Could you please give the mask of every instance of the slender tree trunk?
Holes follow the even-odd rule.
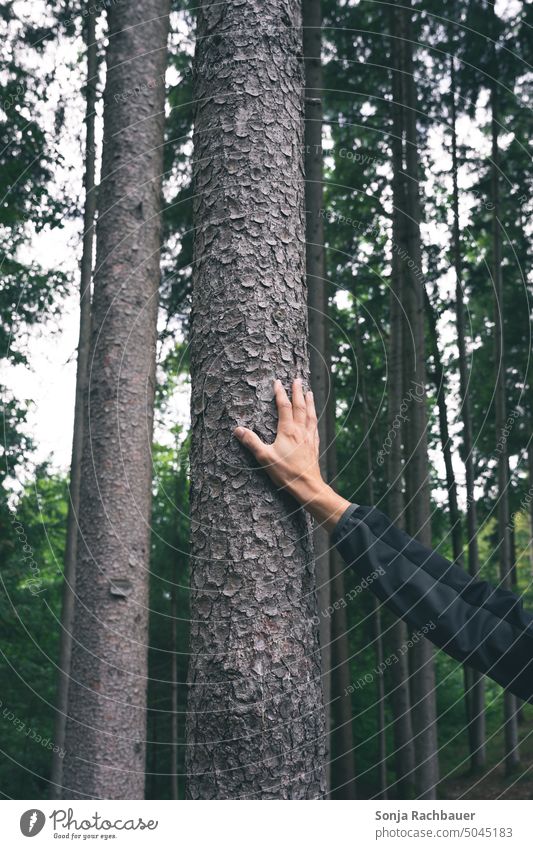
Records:
[[[151,492],[151,451],[159,275],[161,181],[169,4],[166,0],[148,0],[108,8],[109,33],[104,111],[104,133],[90,355],[90,380],[86,396],[87,426],[85,430],[80,495],[80,531],[76,577],[76,599],[63,792],[65,798],[141,799],[144,793],[148,612]]]
[[[95,173],[95,118],[98,78],[98,45],[96,41],[96,14],[89,14],[86,18],[84,34],[87,60],[86,109],[85,122],[86,126],[84,188],[85,194],[83,224],[82,255],[80,269],[80,315],[73,434],[64,569],[61,623],[54,735],[55,751],[52,755],[51,784],[51,798],[61,798],[61,793],[66,726],[68,709],[68,695],[72,649],[72,629],[74,614],[75,588],[80,494],[80,484],[84,426],[84,414],[83,401],[86,389],[91,327],[91,285],[93,262],[94,224],[96,208]]]
[[[403,270],[399,255],[400,248],[405,242],[405,217],[403,213],[405,205],[403,170],[403,113],[401,105],[401,73],[399,45],[393,45],[392,82],[393,97],[392,112],[392,136],[391,140],[393,172],[392,265],[391,269],[390,306],[389,372],[387,384],[389,433],[391,444],[386,455],[388,486],[388,509],[391,519],[401,528],[405,527],[404,500],[402,485],[403,468],[402,459],[403,377],[403,322],[402,311],[403,289]],[[408,655],[401,649],[408,643],[407,625],[400,619],[394,618],[389,630],[389,654],[397,658],[391,669],[393,724],[396,785],[396,797],[401,798],[411,798],[414,792],[415,757],[409,685]],[[378,455],[384,463],[386,457]]]
[[[178,647],[177,644],[177,609],[176,584],[178,577],[178,569],[176,569],[174,577],[174,582],[171,589],[171,656],[171,799],[178,799],[178,759],[177,755],[178,751],[178,679],[177,656]]]
[[[171,589],[170,607],[171,623],[171,722],[171,799],[179,799],[179,782],[178,778],[180,765],[179,750],[179,679],[178,660],[179,648],[178,644],[177,623],[178,610],[177,601],[177,589],[180,584],[181,564],[181,543],[179,525],[177,523],[175,538],[175,559],[173,581]],[[176,447],[177,466],[176,471],[176,488],[175,501],[176,505],[182,504],[183,499],[184,477],[181,465],[179,446],[177,442]]]
[[[331,674],[332,716],[331,747],[334,758],[332,765],[332,794],[335,799],[356,799],[356,775],[351,696],[348,689],[351,682],[350,667],[350,654],[348,636],[348,624],[345,605],[340,604],[331,616]],[[327,427],[327,466],[329,483],[336,488],[337,470],[335,394],[332,381],[326,409]],[[344,572],[348,568],[342,560],[335,547],[330,547],[331,596],[331,607],[338,601],[345,598]],[[326,359],[328,371],[331,375],[331,349],[329,332],[326,337]]]
[[[366,460],[367,466],[367,482],[368,502],[371,506],[375,504],[374,485],[374,474],[372,450],[370,435],[369,409],[363,350],[357,314],[355,320],[355,351],[359,369],[362,402],[361,419],[363,428]],[[388,799],[387,785],[387,760],[384,675],[381,670],[376,677],[377,738],[378,742],[378,798]],[[381,602],[372,594],[373,615],[372,613],[375,658],[378,671],[383,669],[383,647],[381,613]]]
[[[413,41],[411,12],[408,7],[398,5],[396,9],[397,35],[396,43],[401,55],[399,66],[402,70],[402,106],[405,137],[404,155],[405,171],[405,252],[401,255],[404,268],[403,306],[407,333],[403,336],[405,391],[410,393],[409,415],[405,429],[406,524],[408,533],[426,546],[431,547],[431,514],[427,441],[427,427],[423,284],[421,277],[420,209],[418,178],[418,141],[416,123],[417,98],[413,70],[412,47]],[[417,797],[427,799],[435,798],[439,772],[438,765],[437,726],[433,648],[427,639],[421,638],[413,647],[411,657],[412,718],[415,737],[416,768],[415,775]]]
[[[468,571],[473,578],[479,575],[479,556],[477,534],[477,508],[475,496],[475,481],[472,430],[465,323],[459,205],[457,136],[455,64],[453,54],[450,60],[451,94],[452,155],[453,254],[456,283],[456,321],[463,434],[463,445],[466,485],[466,506],[468,546]],[[477,671],[465,666],[464,671],[465,693],[465,703],[468,729],[471,771],[475,772],[484,769],[486,762],[485,683],[484,676]]]
[[[493,209],[492,222],[492,270],[494,290],[494,312],[495,380],[495,417],[496,437],[498,448],[498,545],[501,586],[511,589],[512,564],[509,501],[509,468],[507,443],[504,431],[507,415],[505,367],[503,283],[501,266],[502,258],[501,226],[500,221],[501,213],[499,177],[499,109],[497,83],[493,83],[491,90],[491,116],[492,143],[491,188]],[[512,693],[504,692],[504,717],[505,765],[507,774],[511,774],[520,763],[517,714],[517,699]],[[496,51],[493,66],[497,68]]]
[[[329,377],[326,367],[327,310],[324,253],[323,200],[322,114],[321,15],[321,0],[303,0],[302,8],[303,22],[303,46],[305,70],[305,187],[306,222],[306,272],[308,303],[310,380],[318,416],[318,428],[321,447],[320,464],[323,477],[327,480],[327,436],[326,405]],[[322,682],[327,732],[326,765],[328,789],[331,785],[330,747],[331,677],[331,618],[321,613],[330,607],[330,591],[329,534],[323,527],[315,525],[313,532],[322,669]]]
[[[435,310],[430,300],[426,288],[423,293],[434,367],[433,378],[436,391],[439,422],[439,428],[441,444],[445,466],[446,481],[452,540],[453,559],[459,566],[463,567],[463,542],[461,516],[458,504],[457,489],[452,457],[452,447],[448,424],[448,418],[446,397],[447,393],[447,383],[444,373],[440,351]]]
[[[312,799],[326,793],[324,762],[325,732],[311,524],[303,510],[250,462],[250,456],[231,435],[237,422],[255,429],[262,438],[272,442],[277,425],[271,380],[308,376],[304,235],[303,128],[301,105],[303,82],[300,4],[295,0],[270,2],[230,0],[226,4],[204,3],[198,13],[195,100],[197,104],[194,141],[195,243],[191,329],[192,421],[191,468],[191,627],[187,737],[188,796],[192,799]]]
[[[528,478],[529,490],[528,488],[529,509],[528,513],[530,534],[529,547],[529,552],[531,572],[533,576],[533,436],[531,433],[528,446]]]
[[[147,711],[147,726],[150,727],[150,739],[152,744],[150,747],[151,752],[150,763],[150,774],[147,781],[147,798],[153,798],[157,790],[158,780],[158,754],[159,750],[158,739],[158,711]]]

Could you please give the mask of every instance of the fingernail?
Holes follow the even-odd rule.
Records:
[[[244,432],[244,428],[240,426],[239,426],[235,428],[233,432],[235,436],[240,437],[242,436]]]

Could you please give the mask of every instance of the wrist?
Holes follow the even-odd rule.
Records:
[[[321,478],[314,476],[308,479],[301,478],[287,486],[288,490],[305,509],[316,519],[318,523],[331,533],[347,508],[351,506],[351,502],[341,496]]]
[[[307,508],[308,504],[322,496],[325,490],[330,488],[318,474],[302,475],[286,484],[285,489],[303,506]]]

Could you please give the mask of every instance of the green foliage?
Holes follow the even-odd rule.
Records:
[[[189,608],[188,599],[189,569],[188,551],[189,541],[188,492],[188,443],[184,442],[173,449],[155,446],[154,451],[155,480],[152,531],[152,555],[150,585],[150,608],[148,710],[147,798],[163,799],[172,798],[170,774],[173,770],[173,757],[179,776],[180,798],[184,792],[184,755]],[[171,652],[177,653],[178,731],[177,747],[172,747],[171,726]],[[172,594],[175,594],[176,624],[175,646],[172,642]]]
[[[60,625],[61,581],[67,507],[67,487],[64,478],[51,474],[45,466],[38,468],[35,479],[29,483],[13,506],[4,512],[2,521],[9,524],[9,535],[4,537],[0,600],[0,678],[2,685],[0,712],[0,750],[4,753],[0,763],[0,786],[13,798],[45,798],[48,794],[54,713],[54,706]]]

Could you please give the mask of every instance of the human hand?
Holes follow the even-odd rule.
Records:
[[[266,444],[250,429],[239,425],[233,432],[239,442],[249,449],[276,485],[288,491],[330,531],[350,503],[336,493],[323,480],[319,464],[319,440],[317,416],[312,392],[303,393],[302,382],[299,378],[292,382],[292,404],[280,380],[274,380],[274,390],[279,419],[276,438],[273,444]]]
[[[292,404],[280,380],[274,380],[274,390],[279,419],[276,440],[271,444],[266,444],[250,429],[240,426],[235,429],[233,433],[245,447],[249,449],[271,478],[279,487],[287,489],[296,496],[305,489],[316,488],[323,484],[319,463],[319,438],[316,411],[312,392],[308,391],[304,397],[301,378],[293,381]]]

